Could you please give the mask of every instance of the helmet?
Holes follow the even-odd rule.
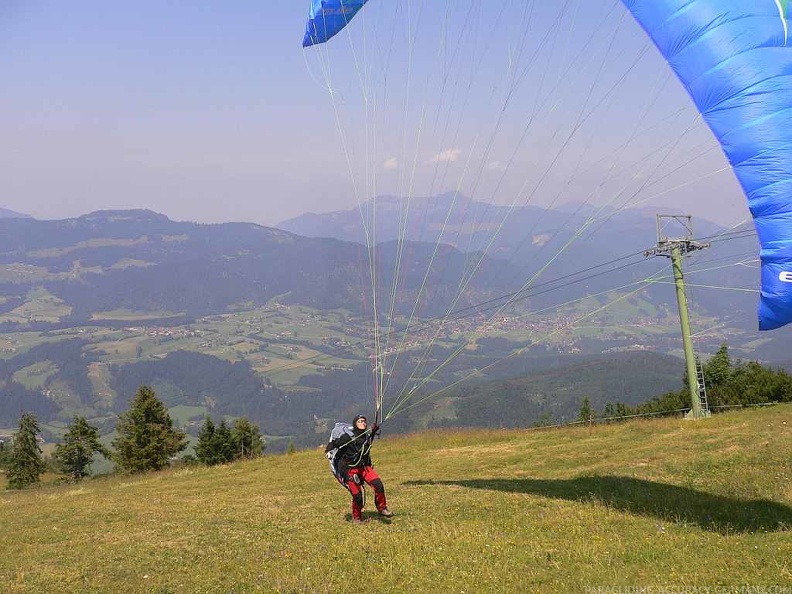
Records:
[[[357,415],[353,420],[352,424],[353,428],[355,431],[359,431],[357,427],[357,422],[362,419],[363,420],[367,422],[367,418],[363,415]]]

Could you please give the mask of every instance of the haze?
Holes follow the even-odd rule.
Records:
[[[384,0],[372,0],[345,34],[320,48],[301,49],[308,2],[265,3],[242,0],[233,3],[144,1],[133,3],[33,1],[4,3],[0,11],[0,68],[4,83],[0,103],[0,206],[41,218],[71,218],[97,209],[149,208],[175,219],[202,222],[249,221],[270,226],[301,213],[347,209],[378,194],[426,196],[457,190],[484,202],[554,206],[567,202],[635,206],[693,214],[729,226],[748,218],[744,198],[718,147],[678,83],[619,2],[596,0],[583,6],[533,6],[523,1],[413,2],[408,9]]]

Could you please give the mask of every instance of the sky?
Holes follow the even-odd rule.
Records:
[[[283,2],[142,0],[129,4],[94,0],[5,0],[0,7],[0,206],[44,219],[76,217],[100,209],[149,208],[175,219],[209,223],[243,220],[269,226],[304,213],[348,209],[378,194],[425,197],[455,190],[482,201],[505,205],[585,203],[614,208],[633,206],[704,217],[727,226],[748,218],[744,198],[717,145],[681,87],[618,0],[544,3],[506,0],[501,5],[490,0],[372,0],[345,31],[323,47],[301,48],[309,0]]]

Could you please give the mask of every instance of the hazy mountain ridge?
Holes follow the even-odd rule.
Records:
[[[163,215],[142,211],[100,211],[74,219],[51,221],[8,219],[0,220],[0,297],[5,297],[0,307],[7,310],[18,304],[33,286],[42,286],[72,310],[63,320],[68,325],[90,321],[96,313],[124,309],[143,312],[162,311],[192,316],[220,313],[240,303],[262,305],[278,295],[286,303],[297,303],[321,309],[345,308],[361,312],[365,305],[365,289],[370,283],[367,251],[357,244],[331,239],[306,238],[275,229],[244,223],[208,225],[172,221]],[[453,296],[468,257],[452,248],[443,248],[429,280],[434,293],[425,302],[424,312],[434,316],[444,311]],[[407,247],[401,281],[406,290],[396,298],[407,310],[415,300],[430,254],[428,246],[415,245]],[[382,265],[381,284],[390,283],[396,245],[386,242],[375,252]],[[480,299],[484,285],[471,283],[469,293]],[[470,304],[472,297],[461,301]]]
[[[0,218],[33,218],[30,215],[19,213],[15,211],[8,209],[0,207]]]
[[[315,233],[325,237],[305,237],[292,232],[245,223],[206,225],[173,221],[149,210],[99,211],[72,220],[0,219],[0,315],[19,308],[34,287],[41,287],[63,303],[55,324],[89,323],[94,316],[119,309],[191,317],[224,312],[243,304],[261,306],[276,296],[284,302],[323,309],[343,308],[365,312],[371,284],[368,250],[354,240],[356,211],[311,216]],[[524,206],[506,221],[487,255],[475,249],[487,245],[485,232],[464,227],[464,215],[493,222],[503,215],[502,209],[447,195],[416,205],[413,216],[423,219],[422,232],[410,234],[402,246],[388,229],[377,230],[381,242],[374,251],[379,299],[396,298],[395,311],[408,314],[419,297],[417,315],[436,316],[445,314],[453,302],[457,310],[512,292],[528,281],[540,287],[554,281],[553,291],[533,290],[529,305],[536,310],[645,280],[647,266],[622,266],[581,277],[580,270],[595,269],[624,253],[639,253],[653,237],[654,220],[645,214],[624,212],[607,221],[608,232],[585,230],[576,242],[569,238],[586,224],[584,217]],[[692,305],[737,327],[751,329],[755,323],[755,296],[745,292],[696,291]],[[754,269],[735,266],[697,273],[697,284],[746,288],[757,285]],[[644,290],[645,300],[662,309],[675,309],[673,291],[661,284]],[[456,235],[437,231],[451,201],[467,211],[452,219],[459,224]],[[756,249],[751,238],[719,244],[717,249],[746,254]],[[377,209],[397,208],[397,198],[377,201]],[[450,239],[454,245],[438,245],[425,240]],[[396,293],[391,293],[395,274],[399,274]],[[378,310],[389,311],[390,305],[379,301]],[[12,329],[8,322],[0,321],[0,328]],[[460,286],[466,293],[456,299]]]
[[[504,247],[537,260],[500,259],[446,245],[409,240],[402,245],[386,236],[372,253],[362,244],[331,238],[313,238],[247,223],[208,225],[174,221],[152,211],[101,211],[65,220],[0,219],[0,423],[12,425],[21,408],[32,407],[53,430],[76,414],[85,414],[107,431],[140,382],[152,382],[185,425],[206,414],[251,417],[266,433],[294,435],[298,444],[323,438],[329,422],[369,407],[371,311],[368,257],[376,258],[381,312],[389,312],[388,299],[395,297],[394,314],[409,315],[419,295],[416,318],[444,315],[452,302],[461,315],[432,323],[408,336],[409,348],[419,352],[435,334],[423,374],[433,371],[425,390],[433,391],[467,377],[508,383],[499,405],[490,388],[444,397],[445,409],[435,421],[468,424],[483,413],[482,424],[530,424],[546,412],[532,398],[509,400],[516,395],[541,392],[556,403],[550,412],[560,419],[574,414],[583,395],[630,402],[677,382],[676,360],[648,358],[639,368],[663,370],[656,379],[635,378],[635,361],[602,370],[586,393],[571,385],[537,384],[539,371],[551,367],[574,378],[576,355],[635,348],[671,352],[679,350],[672,289],[666,285],[619,304],[589,324],[599,328],[594,336],[573,334],[556,340],[578,314],[548,312],[529,322],[506,318],[487,330],[493,338],[482,337],[480,316],[498,310],[489,300],[509,293],[547,260],[541,258],[545,246],[567,240],[570,232],[561,224],[572,215],[533,208],[535,228],[555,232],[542,246],[530,241],[518,222],[504,228]],[[753,311],[740,309],[732,299],[701,300],[694,288],[694,306],[713,315],[724,331],[710,339],[710,347],[727,337],[743,343],[760,359],[776,360],[792,350],[783,333],[757,337],[729,327],[729,317],[753,321]],[[553,263],[553,277],[603,263],[617,256],[614,237],[591,232]],[[546,296],[540,292],[521,302],[536,311],[550,295],[559,301],[625,285],[643,274],[618,269],[610,275],[559,284]],[[621,213],[618,246],[644,238],[655,221],[644,213]],[[390,376],[394,389],[409,383],[421,354],[407,350]],[[404,431],[432,421],[432,413],[418,407],[415,414],[395,417],[392,427]],[[712,284],[745,282],[739,269],[728,276],[714,270]],[[426,221],[431,232],[450,197],[438,199]],[[611,304],[615,292],[589,298],[588,310]],[[468,201],[466,208],[484,220],[488,214],[485,208]],[[629,361],[632,355],[600,354],[604,360]],[[629,395],[623,398],[610,381],[629,387]],[[216,375],[196,385],[203,372]],[[389,292],[397,273],[399,291]]]
[[[402,200],[388,195],[365,203],[358,209],[304,215],[277,224],[278,228],[306,236],[365,241],[362,219],[372,228],[376,221],[376,237],[381,241],[398,239],[400,233],[399,214],[408,212],[404,236],[406,240],[445,243],[462,250],[484,250],[493,261],[494,279],[501,286],[520,286],[530,279],[535,286],[561,278],[550,299],[540,291],[531,301],[538,308],[642,281],[651,275],[649,262],[644,266],[612,266],[612,272],[602,265],[631,254],[639,255],[656,244],[657,219],[648,209],[616,210],[571,203],[556,211],[532,206],[507,207],[481,203],[464,196],[451,193],[431,198],[413,198],[407,211]],[[709,250],[687,261],[687,273],[696,285],[744,288],[759,287],[759,268],[725,265],[759,252],[755,237],[729,237],[729,230],[704,220],[693,220],[696,239],[717,238]],[[751,330],[756,326],[756,296],[746,292],[697,290],[691,304],[742,329]],[[656,284],[643,292],[649,301],[675,307],[673,291]],[[719,261],[718,266],[692,265],[708,259]],[[672,235],[683,230],[671,227],[663,230]],[[575,283],[566,287],[563,281],[567,276]],[[594,272],[583,277],[578,273],[589,269]],[[663,269],[658,261],[652,270]]]

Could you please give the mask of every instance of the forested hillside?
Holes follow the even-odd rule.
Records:
[[[363,203],[360,207],[320,214],[309,213],[281,222],[278,228],[309,237],[332,238],[365,243],[365,221],[376,221],[378,241],[394,240],[402,236],[407,240],[433,243],[439,240],[463,251],[481,250],[494,257],[498,279],[504,283],[513,278],[518,284],[537,275],[536,284],[543,286],[554,279],[567,279],[554,284],[551,292],[538,291],[533,303],[542,306],[601,292],[645,278],[651,267],[646,265],[614,266],[611,272],[603,264],[634,254],[641,254],[656,243],[656,218],[654,210],[632,209],[602,209],[586,205],[566,205],[556,210],[527,205],[505,206],[485,203],[451,191],[438,196],[411,199],[409,209],[404,208],[403,199],[393,196],[381,196]],[[714,239],[702,260],[716,260],[719,266],[701,266],[699,271],[688,271],[700,286],[747,288],[758,284],[757,272],[744,265],[723,266],[723,262],[736,261],[758,251],[756,238],[749,232],[732,234],[704,219],[696,219],[695,236],[703,241]],[[756,297],[744,291],[699,291],[695,294],[695,304],[703,310],[742,329],[753,329]],[[674,294],[657,285],[646,288],[645,294],[651,303],[673,305]],[[580,270],[596,270],[595,274],[577,275]],[[591,219],[601,220],[601,224],[591,225]]]
[[[609,404],[621,403],[633,406],[665,392],[678,389],[681,385],[684,372],[684,362],[678,358],[647,352],[633,352],[607,355],[575,357],[565,365],[542,370],[501,381],[491,381],[484,384],[460,388],[452,392],[455,416],[435,423],[446,426],[522,427],[533,424],[568,422],[576,419],[584,398],[588,399],[592,408],[601,411]]]
[[[361,288],[370,284],[366,250],[357,244],[329,239],[312,239],[257,225],[237,223],[206,225],[173,221],[150,211],[104,211],[65,221],[38,221],[30,219],[3,219],[0,223],[0,314],[19,310],[21,315],[0,320],[1,331],[60,328],[93,322],[96,317],[113,320],[113,312],[128,311],[144,314],[158,313],[178,320],[228,311],[235,308],[263,306],[276,296],[284,303],[300,304],[326,310],[342,308],[360,312],[365,308]],[[467,262],[464,253],[445,247],[427,282],[433,289],[419,310],[426,315],[436,315],[446,310]],[[417,244],[406,252],[406,270],[416,270],[402,279],[404,291],[397,296],[396,308],[409,308],[415,301],[417,288],[424,282],[423,264],[428,262],[433,248]],[[493,281],[485,263],[479,267],[480,280],[471,284],[461,306],[488,298],[496,288],[483,289]],[[49,293],[52,313],[36,315],[23,307],[35,287]],[[385,264],[395,258],[395,244],[384,244],[376,257]],[[379,282],[390,283],[386,274]]]
[[[269,436],[302,445],[319,443],[333,422],[373,408],[372,355],[376,331],[388,340],[387,390],[383,404],[391,429],[400,432],[428,426],[524,426],[573,419],[585,397],[597,411],[617,402],[630,406],[679,389],[683,372],[679,354],[678,322],[672,305],[673,291],[659,284],[634,294],[617,291],[588,295],[603,283],[613,286],[632,280],[635,273],[621,265],[605,274],[562,275],[575,267],[582,272],[613,247],[593,234],[582,239],[580,250],[567,252],[555,282],[540,283],[535,291],[513,292],[535,271],[544,242],[527,241],[524,229],[505,227],[500,246],[488,255],[473,250],[481,239],[457,234],[453,245],[435,245],[438,210],[429,208],[426,223],[433,232],[398,244],[385,229],[376,250],[341,239],[311,238],[251,224],[204,225],[174,221],[151,211],[103,211],[62,221],[0,219],[0,428],[14,428],[23,409],[37,414],[47,438],[56,440],[74,415],[83,415],[107,435],[139,385],[152,385],[188,432],[195,432],[206,414],[229,419],[247,415]],[[693,300],[699,331],[696,344],[704,358],[727,339],[735,357],[774,361],[792,349],[792,338],[782,333],[760,336],[728,325],[730,316],[749,317],[724,298],[712,312],[697,291]],[[569,213],[526,209],[515,218],[562,238]],[[624,218],[624,237],[641,238],[647,215],[637,212]],[[373,312],[369,258],[375,258],[378,288],[376,325]],[[485,218],[489,215],[471,202],[468,206]]]

